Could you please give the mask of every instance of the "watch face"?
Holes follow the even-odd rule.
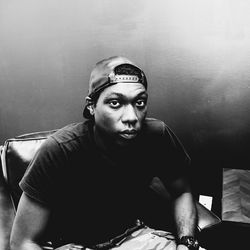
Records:
[[[194,250],[199,248],[199,246],[198,242],[194,237],[190,236],[184,236],[179,240],[178,244],[182,244],[188,247],[189,249]]]

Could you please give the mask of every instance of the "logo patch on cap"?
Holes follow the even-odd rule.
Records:
[[[110,83],[128,82],[132,82],[136,83],[139,82],[139,77],[135,75],[113,75],[111,76],[110,77]]]

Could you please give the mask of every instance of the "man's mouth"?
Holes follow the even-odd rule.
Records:
[[[121,137],[122,137],[126,139],[132,139],[136,137],[137,135],[137,131],[133,129],[131,130],[125,130],[120,133]]]

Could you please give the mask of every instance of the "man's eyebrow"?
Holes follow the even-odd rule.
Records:
[[[120,98],[126,98],[126,95],[124,95],[121,93],[115,92],[110,93],[107,97],[108,98],[110,98],[114,96]],[[140,97],[143,96],[148,97],[148,95],[146,91],[145,91],[138,93],[134,98]]]

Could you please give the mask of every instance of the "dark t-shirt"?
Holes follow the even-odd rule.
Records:
[[[142,204],[153,176],[158,176],[167,183],[186,174],[189,158],[180,142],[171,130],[161,121],[147,117],[141,132],[128,148],[105,154],[95,145],[93,138],[93,128],[91,120],[81,123],[71,124],[59,130],[48,138],[43,144],[35,156],[20,183],[22,190],[29,196],[48,207],[52,212],[52,220],[58,233],[63,237],[66,242],[73,242],[81,244],[94,244],[103,242],[123,232],[135,219],[140,218],[140,213],[143,209]]]

